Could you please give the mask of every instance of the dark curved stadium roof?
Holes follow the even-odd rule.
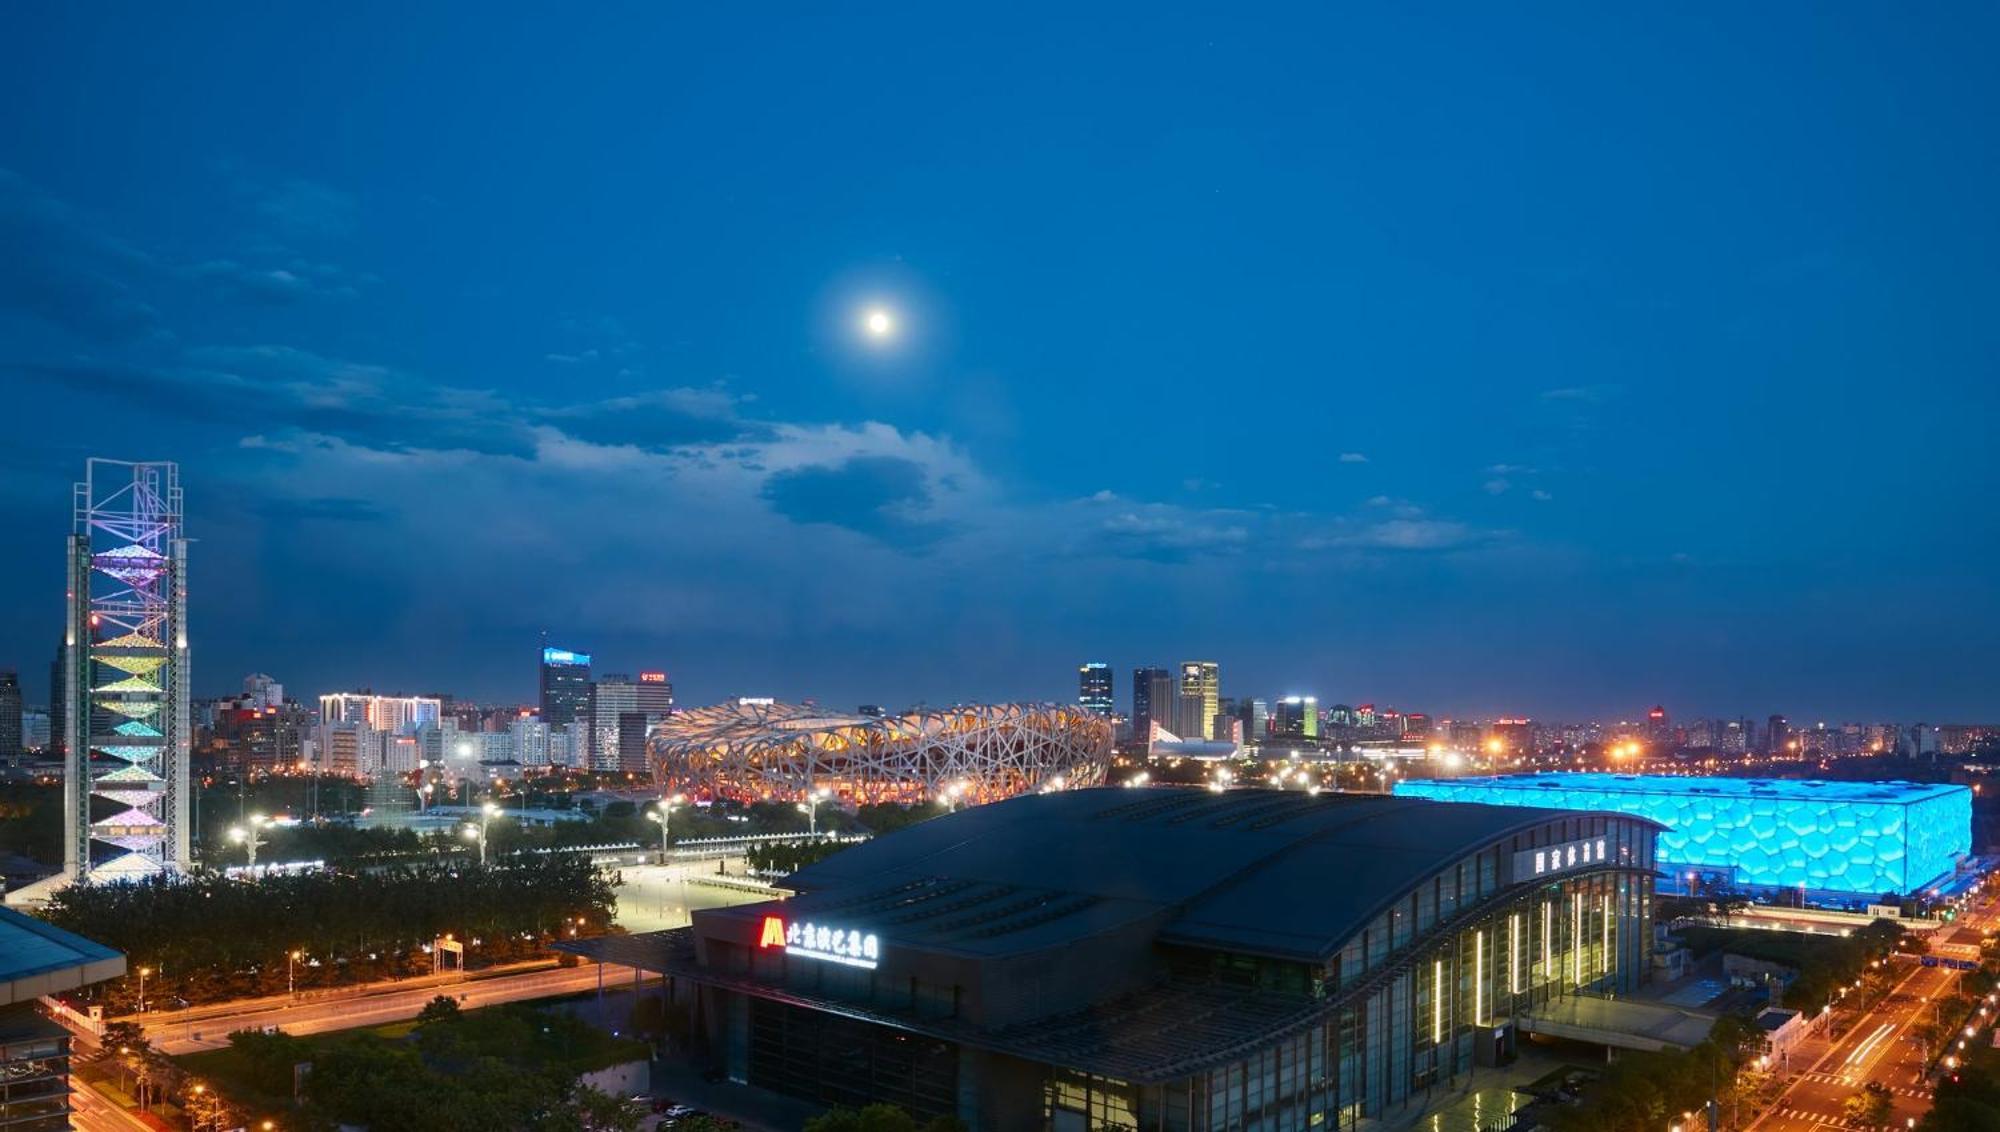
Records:
[[[1426,877],[1507,835],[1568,815],[1566,811],[1431,801],[1390,796],[1250,790],[1217,793],[1183,788],[1095,788],[1024,796],[961,811],[854,847],[801,870],[788,882],[801,913],[835,907],[885,923],[887,936],[906,943],[973,952],[1017,952],[1050,946],[1141,917],[1163,917],[1161,941],[1314,961],[1324,961],[1382,910]]]

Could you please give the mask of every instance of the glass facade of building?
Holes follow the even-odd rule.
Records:
[[[1520,836],[1437,873],[1372,922],[1323,969],[1232,956],[1243,990],[1270,994],[1288,984],[1301,994],[1340,1005],[1313,1025],[1203,1074],[1173,1083],[1140,1085],[1069,1071],[1052,1073],[1046,1091],[1050,1129],[1283,1132],[1355,1127],[1364,1116],[1381,1115],[1512,1051],[1514,1017],[1561,996],[1631,991],[1645,976],[1651,930],[1653,829],[1616,819],[1575,816],[1561,824]],[[1502,888],[1503,861],[1516,852],[1601,839],[1607,859],[1490,903]]]

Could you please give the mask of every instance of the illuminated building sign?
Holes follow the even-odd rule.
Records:
[[[542,654],[544,665],[578,665],[587,666],[592,662],[590,654],[574,652],[570,650],[554,648],[544,648]]]
[[[1607,845],[1604,837],[1571,842],[1559,845],[1517,852],[1514,857],[1514,875],[1517,880],[1558,874],[1607,860]]]
[[[639,676],[640,682],[645,683],[653,683],[657,684],[666,682],[666,674],[663,672],[641,672]]]
[[[801,921],[786,924],[781,917],[770,915],[763,918],[758,946],[765,949],[782,947],[785,954],[873,970],[877,967],[880,954],[880,945],[877,934]]]

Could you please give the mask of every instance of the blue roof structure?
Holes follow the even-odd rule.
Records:
[[[0,1007],[124,975],[126,971],[126,958],[122,953],[13,910],[0,908]]]

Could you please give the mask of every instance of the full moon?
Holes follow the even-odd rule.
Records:
[[[885,339],[892,335],[895,329],[895,322],[892,316],[886,309],[874,308],[866,312],[863,321],[863,326],[869,337],[876,339]]]

